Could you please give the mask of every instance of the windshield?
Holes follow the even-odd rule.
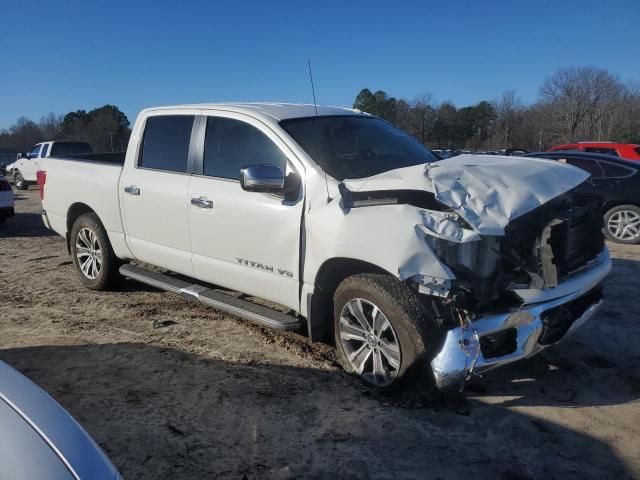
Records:
[[[401,130],[376,117],[354,116],[323,116],[284,120],[279,123],[282,127],[307,153],[310,157],[324,169],[326,173],[339,180],[367,177],[394,169],[428,163],[439,160],[434,154],[412,137]]]

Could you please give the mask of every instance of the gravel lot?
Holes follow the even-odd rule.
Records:
[[[614,258],[614,271],[606,282],[606,303],[601,312],[570,339],[534,358],[474,379],[462,399],[447,405],[432,405],[416,391],[398,398],[373,394],[337,367],[330,348],[309,345],[303,337],[276,333],[130,281],[119,292],[97,293],[81,288],[62,239],[42,227],[37,188],[15,194],[18,214],[0,227],[0,358],[20,370],[58,400],[95,438],[127,479],[266,478],[559,478],[640,478],[640,321],[636,301],[640,294],[640,248],[610,245]]]

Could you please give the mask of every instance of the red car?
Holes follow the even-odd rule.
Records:
[[[549,149],[549,151],[561,151],[570,150],[612,155],[620,157],[629,160],[640,161],[640,145],[609,142],[578,142],[580,143],[567,144],[556,146]]]

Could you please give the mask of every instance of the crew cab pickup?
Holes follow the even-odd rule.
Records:
[[[600,285],[612,266],[603,238],[600,197],[576,189],[589,174],[570,165],[529,158],[471,155],[439,160],[425,147],[386,121],[356,110],[308,105],[274,104],[207,104],[154,108],[142,111],[135,122],[126,155],[107,159],[45,159],[38,174],[43,196],[43,222],[65,238],[81,282],[93,290],[109,289],[123,276],[190,298],[263,325],[306,333],[312,340],[334,344],[343,367],[377,388],[397,387],[418,372],[427,383],[440,389],[460,388],[469,376],[531,355],[559,341],[595,313],[602,301]]]
[[[14,183],[17,189],[26,190],[30,184],[35,184],[37,180],[36,174],[40,167],[41,160],[50,157],[55,157],[59,156],[92,154],[92,148],[87,142],[63,141],[49,141],[36,144],[28,153],[19,153],[16,161],[6,166],[6,171],[7,175],[13,177]]]

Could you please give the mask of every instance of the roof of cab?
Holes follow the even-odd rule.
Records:
[[[369,115],[358,110],[336,107],[324,106],[309,104],[277,103],[204,103],[202,104],[190,104],[156,107],[146,109],[142,111],[144,112],[163,110],[189,109],[202,109],[223,110],[248,114],[254,116],[264,116],[277,121],[294,118],[298,118],[318,116],[341,115]]]

